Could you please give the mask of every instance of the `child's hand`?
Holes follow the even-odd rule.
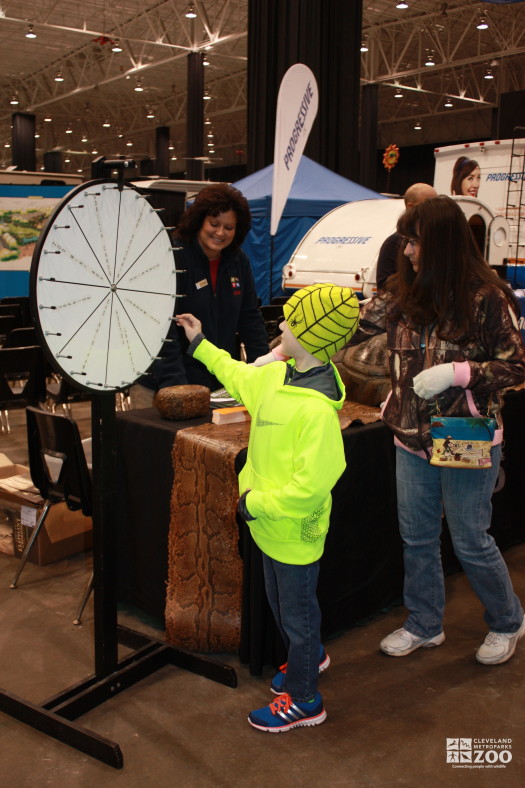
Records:
[[[194,316],[188,313],[175,316],[176,323],[184,329],[188,341],[190,342],[200,333],[202,333],[202,323]]]

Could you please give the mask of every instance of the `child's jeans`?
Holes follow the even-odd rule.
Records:
[[[282,636],[287,652],[287,667],[283,690],[296,701],[306,701],[311,699],[317,691],[319,668],[321,615],[316,593],[319,570],[319,562],[303,565],[288,564],[282,563],[263,554],[265,585],[268,600],[278,628]]]

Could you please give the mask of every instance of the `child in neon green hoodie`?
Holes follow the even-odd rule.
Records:
[[[269,603],[288,652],[288,660],[272,681],[272,690],[280,696],[270,705],[249,713],[248,722],[257,729],[273,732],[285,731],[298,726],[320,724],[326,717],[321,695],[317,690],[318,673],[329,665],[329,659],[320,642],[320,613],[316,592],[319,565],[329,524],[332,489],[345,467],[344,451],[337,412],[344,402],[344,388],[338,372],[329,358],[351,338],[357,327],[359,316],[358,300],[351,289],[324,284],[310,286],[295,292],[283,307],[285,320],[280,326],[282,333],[280,351],[291,358],[289,362],[279,361],[259,367],[236,361],[204,338],[199,320],[185,313],[176,317],[190,341],[188,352],[205,365],[248,410],[252,418],[247,460],[239,476],[240,495],[238,510],[250,527],[253,538],[262,551],[266,591]]]

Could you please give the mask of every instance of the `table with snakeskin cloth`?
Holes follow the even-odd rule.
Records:
[[[165,613],[167,638],[185,648],[203,651],[239,651],[240,657],[256,675],[264,664],[278,664],[283,653],[265,598],[260,555],[246,527],[235,520],[236,476],[245,460],[246,425],[229,425],[221,435],[207,417],[179,423],[163,419],[155,409],[120,413],[117,418],[119,514],[116,525],[118,555],[118,593],[120,602],[137,608],[163,625]],[[323,615],[323,636],[331,637],[402,598],[402,547],[397,525],[395,483],[395,454],[390,431],[379,421],[363,422],[377,418],[377,411],[362,405],[352,412],[353,403],[346,403],[341,423],[347,468],[333,490],[332,520],[321,565],[318,593]],[[494,496],[493,532],[502,548],[525,539],[522,487],[525,465],[522,448],[525,443],[525,391],[508,393],[505,407],[506,439],[501,489]],[[445,528],[443,552],[446,571],[456,568]],[[179,462],[180,478],[173,473]]]

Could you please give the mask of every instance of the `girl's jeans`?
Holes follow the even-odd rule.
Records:
[[[442,468],[429,465],[427,461],[396,446],[396,468],[399,524],[404,546],[404,602],[409,614],[403,626],[410,634],[429,639],[442,631],[445,600],[444,581],[440,550],[440,537],[442,525],[442,507],[445,513],[455,553],[473,589],[485,608],[484,618],[491,631],[507,633],[517,631],[523,620],[523,609],[513,589],[507,567],[493,538],[487,531],[490,526],[492,510],[491,498],[498,476],[501,457],[501,445],[491,449],[492,468],[479,470]]]
[[[287,651],[287,667],[283,690],[298,702],[310,700],[317,691],[319,668],[321,615],[316,593],[319,570],[319,561],[304,566],[282,563],[263,554],[263,563],[266,593],[274,617]]]

